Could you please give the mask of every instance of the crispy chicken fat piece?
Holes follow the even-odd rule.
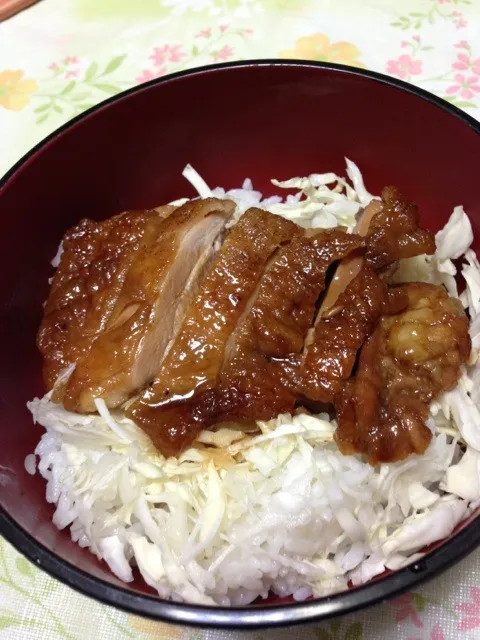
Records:
[[[450,298],[442,287],[421,283],[413,283],[399,286],[397,291],[405,293],[408,299],[408,308],[397,314],[383,316],[374,332],[361,350],[357,374],[348,382],[336,403],[338,427],[334,438],[343,454],[364,453],[372,465],[404,459],[411,453],[423,454],[430,443],[432,435],[427,425],[430,402],[440,394],[455,387],[459,378],[461,365],[468,360],[471,344],[468,329],[468,320],[458,300]]]
[[[435,250],[435,242],[433,234],[419,226],[419,214],[417,205],[409,200],[394,186],[387,186],[382,191],[382,199],[381,208],[371,219],[366,237],[366,262],[376,270],[382,269],[391,265],[400,259],[407,258],[422,254],[433,254]]]
[[[433,254],[435,250],[435,242],[434,235],[429,231],[419,227],[419,217],[417,204],[409,201],[394,185],[383,188],[381,200],[373,199],[361,214],[355,227],[354,232],[366,238],[366,251],[360,255],[351,255],[342,260],[337,268],[321,306],[321,311],[325,311],[334,305],[336,300],[360,271],[365,262],[372,268],[382,274],[387,269],[395,266],[398,260],[422,254]]]

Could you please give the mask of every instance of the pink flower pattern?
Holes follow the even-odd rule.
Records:
[[[471,601],[458,604],[455,607],[456,610],[464,614],[464,615],[456,628],[460,631],[468,631],[480,627],[480,588],[476,587],[470,587],[470,595]]]
[[[469,58],[466,54],[462,53],[457,55],[457,61],[451,65],[453,68],[459,70],[467,70],[470,66],[470,62]]]
[[[53,71],[55,71],[59,69],[59,65],[58,64],[54,62],[55,63],[51,63],[48,68]]]
[[[465,71],[470,69],[475,74],[480,76],[480,58],[478,58],[471,60],[469,56],[465,53],[461,53],[457,55],[457,61],[451,67],[457,70]]]
[[[473,97],[475,92],[476,93],[480,92],[479,78],[475,76],[466,77],[465,75],[459,73],[454,75],[455,84],[448,87],[446,93],[450,95],[455,94],[459,94],[462,98],[467,100]]]
[[[404,54],[395,60],[388,60],[386,69],[387,73],[397,76],[398,78],[405,79],[412,75],[417,75],[422,73],[422,61],[418,60],[414,60],[409,54]]]
[[[445,83],[442,91],[443,97],[455,105],[466,108],[474,108],[477,102],[461,103],[461,101],[470,101],[480,93],[480,57],[474,57],[471,44],[465,39],[460,40],[452,46],[456,47],[452,51],[455,57],[450,64],[450,70],[437,77],[417,78],[412,77],[423,75],[424,69],[424,64],[434,47],[425,45],[420,35],[412,35],[411,40],[400,40],[399,45],[401,49],[410,48],[409,53],[402,53],[398,58],[387,61],[386,72],[397,77],[424,85],[431,89],[430,81]]]
[[[407,593],[392,601],[392,605],[396,610],[395,619],[398,623],[406,621],[410,619],[415,626],[419,628],[423,628],[423,623],[417,613],[414,604],[414,593]]]
[[[158,47],[154,48],[153,52],[150,58],[153,62],[155,66],[160,66],[167,62],[180,62],[184,56],[184,54],[181,50],[181,45],[163,45],[162,47]]]
[[[431,640],[445,640],[445,636],[441,627],[439,623],[435,624],[432,630],[431,636]]]
[[[206,28],[197,33],[195,37],[198,38],[210,38],[212,33],[212,29],[210,28]]]
[[[433,626],[430,637],[430,640],[445,640],[445,636],[444,635],[443,630],[440,625],[438,623]],[[424,640],[421,638],[415,637],[411,637],[407,639],[410,640]]]
[[[162,66],[153,71],[149,69],[146,69],[141,72],[141,75],[136,77],[135,79],[138,84],[146,82],[165,75],[167,70],[166,66]]]
[[[184,54],[181,50],[181,46],[179,45],[175,45],[170,47],[169,54],[169,58],[168,58],[170,62],[177,62],[181,61],[184,56]]]
[[[65,73],[65,79],[69,79],[77,77],[78,77],[79,70],[70,70]]]
[[[234,49],[229,45],[224,45],[222,48],[213,54],[213,59],[215,62],[224,61],[228,60],[233,54],[234,53]]]
[[[71,64],[77,64],[78,62],[78,58],[74,56],[67,56],[64,61],[64,64],[68,65]]]
[[[152,49],[148,58],[150,62],[139,73],[135,79],[137,83],[147,82],[167,73],[191,66],[195,66],[197,58],[201,64],[211,60],[215,62],[228,61],[235,53],[234,47],[228,42],[236,38],[245,39],[254,32],[249,28],[234,28],[227,24],[222,24],[204,28],[196,33],[191,48],[184,44],[163,44]]]

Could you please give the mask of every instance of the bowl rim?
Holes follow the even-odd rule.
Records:
[[[357,588],[326,597],[288,605],[260,605],[229,608],[186,604],[163,600],[156,596],[130,591],[93,576],[56,555],[18,525],[4,508],[0,506],[0,534],[28,559],[68,586],[87,596],[130,613],[175,624],[199,627],[239,629],[248,630],[310,623],[353,612],[387,600],[441,573],[480,546],[480,516],[475,518],[456,534],[417,562]],[[0,180],[0,194],[21,168],[33,161],[38,152],[48,147],[57,136],[63,134],[80,121],[134,94],[149,90],[153,87],[188,76],[215,73],[219,71],[252,67],[295,67],[319,69],[365,78],[404,91],[430,103],[461,121],[480,136],[480,122],[450,103],[419,87],[377,72],[338,64],[292,59],[254,59],[203,66],[177,72],[128,89],[92,107],[64,124],[38,143],[10,168]]]

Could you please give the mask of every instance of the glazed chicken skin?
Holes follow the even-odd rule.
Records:
[[[293,411],[296,399],[296,390],[284,372],[285,360],[301,353],[306,333],[312,322],[318,297],[324,288],[327,269],[335,261],[362,245],[361,237],[338,230],[317,232],[315,238],[296,233],[288,244],[278,249],[267,265],[258,286],[237,325],[227,341],[221,368],[213,378],[211,366],[201,375],[202,383],[182,388],[183,397],[173,402],[161,402],[162,397],[168,396],[163,388],[159,388],[159,378],[155,379],[156,394],[135,407],[132,416],[148,433],[156,446],[166,455],[175,455],[192,442],[199,431],[214,424],[227,421],[246,422],[271,419],[279,414]],[[168,378],[169,362],[165,366],[166,375],[164,383],[171,394],[171,383]],[[195,367],[200,380],[197,360]]]
[[[304,397],[314,401],[328,404],[333,402],[352,373],[358,351],[372,332],[382,314],[395,313],[405,306],[407,301],[404,293],[399,290],[388,291],[387,286],[368,264],[364,264],[359,273],[350,283],[331,308],[322,313],[311,332],[301,367],[297,390]]]
[[[86,357],[79,361],[69,381],[64,398],[64,406],[71,411],[90,412],[95,410],[94,398],[102,398],[109,407],[118,407],[153,378],[180,329],[188,306],[214,254],[214,246],[234,211],[234,205],[231,201],[209,198],[203,200],[188,202],[164,220],[154,243],[139,250],[129,269],[111,317],[104,330],[96,339]]]
[[[62,391],[63,403],[66,409],[81,412],[95,412],[95,398],[102,398],[110,408],[119,406],[154,377],[166,351],[179,329],[187,306],[213,254],[214,245],[232,214],[235,207],[230,200],[208,199],[189,202],[176,209],[167,209],[164,215],[152,215],[141,241],[130,245],[125,239],[118,250],[129,257],[123,272],[109,270],[111,263],[102,253],[94,256],[77,277],[77,289],[84,292],[84,326],[89,327],[96,320],[98,329],[95,333],[85,330],[85,337],[74,332],[76,316],[72,315],[71,322],[66,321],[68,355],[75,368]],[[95,296],[89,296],[88,281],[82,275],[100,271],[109,275],[110,285],[106,290],[105,306],[97,306]],[[57,274],[61,279],[64,269],[61,262]]]
[[[48,390],[52,389],[60,373],[67,367],[80,359],[87,351],[110,317],[128,271],[140,246],[149,244],[157,235],[161,221],[175,209],[167,206],[159,210],[129,211],[112,217],[100,223],[85,219],[65,233],[62,242],[63,252],[52,282],[49,296],[44,307],[44,315],[37,337],[37,344],[44,358],[43,369],[44,380]]]
[[[458,300],[450,298],[443,287],[422,283],[413,283],[399,286],[396,290],[407,295],[408,307],[398,314],[383,316],[375,330],[362,349],[356,374],[337,398],[336,404],[338,427],[334,438],[343,454],[364,453],[372,465],[404,459],[411,453],[423,454],[431,440],[432,434],[426,423],[429,413],[429,403],[441,393],[453,389],[458,382],[461,365],[467,362],[470,352],[469,322]]]
[[[250,312],[233,337],[233,343],[231,353],[221,372],[216,395],[215,415],[212,422],[235,421],[269,420],[282,413],[293,412],[298,390],[291,383],[289,366],[302,351],[307,332],[313,321],[316,303],[325,286],[327,270],[332,264],[353,251],[361,248],[363,243],[360,237],[335,229],[330,231],[317,232],[314,237],[296,236],[280,254],[262,279],[258,296]]]
[[[127,410],[127,415],[139,424],[163,453],[177,453],[191,441],[189,429],[183,426],[193,397],[214,387],[223,364],[230,337],[251,303],[263,273],[272,256],[280,246],[302,232],[301,228],[289,221],[259,209],[252,208],[245,213],[229,234],[202,283],[198,293],[187,312],[182,328],[169,353],[156,375],[152,384]]]

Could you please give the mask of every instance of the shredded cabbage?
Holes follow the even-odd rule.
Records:
[[[470,246],[473,240],[473,231],[469,219],[462,206],[456,206],[453,212],[444,228],[436,234],[436,256],[439,261],[448,259],[450,260],[460,258],[467,250]]]
[[[212,196],[212,191],[205,181],[195,169],[188,163],[183,170],[182,174],[192,185],[198,192],[201,198],[207,198]]]
[[[59,266],[62,254],[63,254],[63,242],[60,242],[59,246],[58,246],[56,254],[52,260],[51,259],[51,264],[55,269]]]
[[[45,398],[28,403],[33,415],[47,430],[35,452],[40,458],[38,469],[47,481],[47,497],[58,506],[53,521],[59,528],[70,527],[73,537],[105,561],[121,580],[131,580],[128,564],[135,560],[144,578],[160,595],[199,603],[244,604],[271,591],[281,595],[296,594],[297,598],[328,593],[344,588],[350,578],[356,583],[374,576],[391,562],[399,566],[407,562],[410,552],[447,534],[467,508],[467,499],[480,498],[480,489],[470,482],[468,495],[462,489],[471,465],[469,457],[450,467],[456,443],[449,444],[444,434],[435,435],[425,455],[374,468],[354,456],[342,456],[333,442],[334,425],[326,416],[286,415],[259,425],[261,435],[253,436],[224,428],[218,447],[209,432],[203,432],[194,446],[177,459],[164,459],[135,425],[125,417],[81,416],[67,412]],[[440,509],[439,483],[458,498]]]
[[[363,207],[367,206],[375,197],[369,193],[365,187],[362,175],[357,165],[352,161],[347,158],[345,158],[347,169],[346,169],[348,177],[351,181],[356,192],[359,200]]]
[[[467,215],[461,206],[456,206],[444,228],[435,235],[436,251],[433,256],[421,255],[399,261],[398,269],[391,280],[396,283],[421,281],[444,286],[452,297],[459,297],[455,277],[457,270],[452,260],[457,259],[468,250],[473,240],[473,234],[470,222]]]
[[[441,486],[446,492],[456,495],[465,500],[477,501],[480,494],[480,452],[468,446],[467,450],[459,462],[455,465],[450,466],[447,470],[444,482]]]
[[[271,212],[286,218],[305,228],[331,228],[339,226],[354,228],[356,221],[356,215],[360,211],[362,203],[359,196],[353,188],[342,178],[333,173],[315,174],[302,178],[294,178],[284,181],[272,180],[272,184],[282,189],[296,189],[300,190],[293,196],[287,197],[286,201],[275,204],[269,204],[268,209]],[[328,185],[335,185],[331,189]]]
[[[465,254],[465,258],[467,262],[462,268],[462,274],[466,283],[466,298],[464,298],[464,304],[468,309],[472,320],[475,320],[480,311],[480,265],[474,252],[469,249]],[[474,332],[478,335],[479,331]]]
[[[356,223],[356,216],[360,209],[372,199],[371,195],[366,191],[361,174],[356,164],[346,158],[348,176],[352,180],[353,187],[343,178],[331,172],[323,174],[311,174],[310,176],[293,178],[283,181],[272,179],[272,184],[280,189],[297,190],[295,194],[288,194],[284,201],[279,195],[263,199],[261,192],[254,190],[250,178],[245,180],[241,189],[234,189],[226,191],[222,188],[210,189],[198,173],[189,164],[185,168],[183,174],[195,188],[201,198],[212,196],[223,198],[227,197],[233,200],[237,206],[233,219],[229,226],[233,226],[248,208],[254,206],[266,209],[270,212],[288,219],[305,228],[329,228],[344,226],[352,230]],[[171,204],[184,203],[183,199]]]

